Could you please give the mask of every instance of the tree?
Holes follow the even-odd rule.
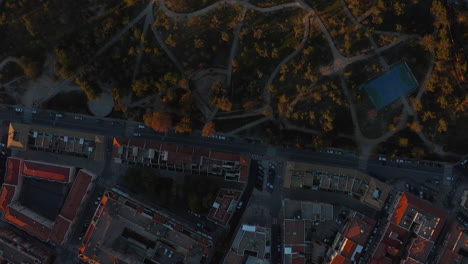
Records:
[[[173,47],[176,47],[176,43],[177,44],[172,34],[168,34],[170,35],[166,38],[165,43]]]
[[[398,2],[394,3],[394,9],[395,15],[400,16],[404,14],[405,12],[405,10],[406,4],[401,2]]]
[[[151,116],[151,122],[149,122],[149,116],[146,116],[146,119],[144,118],[145,123],[150,125],[155,131],[162,132],[166,132],[171,128],[172,124],[172,116],[167,112],[153,112]]]
[[[344,37],[345,44],[344,42],[345,51],[346,53],[350,53],[350,50],[352,45],[351,38],[349,34],[346,34]]]
[[[175,131],[178,133],[182,133],[180,134],[186,133],[190,133],[192,132],[191,121],[189,117],[183,117],[177,125],[176,124]]]
[[[139,97],[144,96],[149,89],[150,85],[146,81],[142,80],[136,80],[132,85],[132,89],[135,94]]]
[[[201,39],[197,38],[195,39],[194,40],[194,47],[198,49],[199,48],[203,48],[205,46],[205,42]]]
[[[186,92],[180,97],[179,102],[179,108],[184,116],[189,116],[193,115],[196,110],[196,102],[192,92]]]
[[[38,62],[34,61],[27,57],[23,56],[21,57],[20,58],[20,62],[23,69],[25,75],[34,80],[38,78],[40,76],[41,72],[41,70]]]
[[[211,103],[215,106],[224,111],[231,111],[232,109],[232,104],[230,100],[226,97],[224,96],[222,97],[216,97],[211,100]]]
[[[206,137],[210,137],[215,134],[215,126],[214,122],[209,122],[205,124],[202,130],[202,136]]]
[[[89,81],[88,76],[85,75],[87,74],[82,74],[77,78],[76,77],[75,81],[81,88],[85,93],[86,94],[88,99],[91,100],[98,100],[100,95],[102,91],[98,85],[93,82]]]
[[[409,125],[410,129],[415,132],[420,132],[422,131],[422,127],[419,122],[411,122]]]
[[[408,145],[408,138],[401,137],[399,140],[399,145],[402,147],[407,147]]]
[[[448,129],[447,122],[443,119],[439,119],[438,124],[439,122],[438,131],[440,133],[442,133],[447,131]]]

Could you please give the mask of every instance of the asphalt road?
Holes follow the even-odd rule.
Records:
[[[253,144],[238,140],[231,141],[207,138],[195,133],[189,136],[176,134],[172,131],[165,134],[156,132],[149,128],[137,128],[141,123],[82,115],[78,115],[70,113],[61,113],[62,117],[57,117],[54,111],[39,110],[34,114],[16,113],[13,107],[3,106],[0,106],[0,120],[30,123],[41,125],[45,125],[94,133],[101,134],[108,136],[125,136],[130,137],[135,133],[141,134],[141,138],[159,141],[163,141],[166,143],[190,145],[194,147],[207,148],[214,150],[248,154],[253,155],[265,156],[269,148],[274,150],[276,156],[287,160],[320,164],[351,168],[358,168],[358,159],[356,156],[348,155],[333,154],[288,148],[279,147],[275,148],[260,144]],[[421,183],[429,179],[431,180],[443,176],[443,168],[437,167],[430,167],[413,164],[403,164],[398,168],[395,163],[389,162],[385,165],[376,159],[370,159],[368,163],[368,172],[382,179],[390,180],[404,178],[409,178]]]

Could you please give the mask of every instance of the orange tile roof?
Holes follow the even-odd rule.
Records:
[[[23,174],[30,176],[41,178],[58,181],[69,182],[70,168],[59,166],[50,165],[42,163],[30,161],[23,161]]]
[[[82,170],[80,170],[67,197],[61,210],[60,214],[68,220],[73,221],[87,191],[88,187],[92,180],[92,176]]]
[[[39,223],[20,212],[10,207],[8,207],[7,211],[4,218],[18,227],[24,230],[42,240],[47,242],[51,229]]]
[[[447,214],[444,210],[437,208],[426,202],[412,195],[407,193],[403,193],[397,206],[392,217],[391,221],[399,226],[403,218],[409,205],[411,205],[416,208],[433,216],[440,218],[440,220],[431,237],[431,240],[435,240],[438,236],[442,230]]]
[[[60,245],[64,242],[65,236],[71,224],[72,223],[68,220],[59,215],[56,220],[56,222],[50,234],[50,240],[51,240],[57,244]]]
[[[350,221],[345,232],[344,232],[343,236],[351,240],[360,245],[364,246],[375,224],[366,222],[366,219],[358,217],[359,216],[354,216]]]
[[[14,193],[16,188],[13,186],[4,184],[2,187],[1,193],[0,196],[0,210],[4,212],[5,212],[8,206],[11,202],[13,198]]]
[[[14,158],[8,158],[6,163],[6,167],[5,182],[6,183],[14,185],[17,185],[18,183],[19,174],[20,170],[21,162],[23,160]]]
[[[341,251],[341,255],[346,258],[351,259],[355,250],[357,246],[357,244],[352,241],[348,239],[347,238],[343,246]]]
[[[330,264],[351,264],[351,261],[348,259],[339,254],[336,254],[331,261]]]

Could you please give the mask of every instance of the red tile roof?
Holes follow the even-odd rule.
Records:
[[[343,236],[349,239],[362,246],[364,246],[375,224],[375,223],[372,224],[365,221],[367,220],[361,217],[355,216],[350,220],[350,221],[345,232],[344,232]]]
[[[284,240],[285,245],[305,244],[305,221],[303,220],[284,220]]]
[[[177,150],[177,146],[176,145],[168,144],[163,144],[162,146],[162,150],[165,151],[175,152]]]
[[[13,186],[4,184],[2,187],[1,193],[0,196],[0,210],[4,212],[5,212],[8,206],[11,202],[13,198],[14,193],[16,188]]]
[[[59,215],[56,220],[56,222],[50,234],[50,240],[51,240],[56,243],[56,244],[61,245],[64,241],[65,236],[71,224],[72,223],[68,220]]]
[[[6,163],[6,167],[5,182],[6,183],[14,185],[17,185],[18,183],[19,174],[20,170],[21,162],[23,160],[14,158],[8,158]]]
[[[295,253],[304,253],[305,251],[305,246],[303,245],[296,245],[292,246],[292,252]]]
[[[71,221],[73,221],[81,204],[86,193],[89,185],[94,177],[83,170],[80,170],[67,197],[61,210],[60,214],[65,218]]]
[[[346,240],[342,247],[341,254],[342,256],[346,258],[351,259],[355,250],[356,250],[357,244],[352,241],[348,239],[346,239]]]
[[[463,256],[457,253],[457,245],[466,245],[468,242],[468,236],[463,232],[459,228],[459,224],[460,225],[458,221],[455,221],[451,224],[449,232],[447,236],[443,245],[444,249],[443,252],[439,258],[439,264],[450,264],[460,262],[463,260]]]
[[[20,212],[10,207],[8,207],[7,211],[4,218],[15,225],[40,239],[47,242],[51,229],[39,223]]]
[[[425,262],[432,248],[433,244],[433,242],[425,239],[422,237],[418,237],[413,243],[409,251],[409,257],[421,262]]]
[[[397,206],[392,217],[391,221],[399,226],[403,218],[409,205],[411,205],[416,208],[433,216],[440,218],[440,220],[431,237],[433,241],[437,238],[441,231],[446,218],[447,214],[444,210],[437,208],[426,202],[414,196],[407,193],[403,193]]]
[[[222,225],[226,225],[230,219],[232,215],[232,213],[228,211],[230,205],[233,200],[239,200],[240,196],[242,192],[235,190],[237,191],[231,190],[224,189],[220,190],[216,199],[216,201],[219,205],[218,209],[214,207],[211,208],[209,213],[208,218]]]
[[[351,264],[351,261],[348,259],[339,254],[336,254],[332,259],[330,263],[331,264]]]
[[[229,153],[225,152],[211,151],[210,158],[219,160],[230,161],[239,161],[240,157],[240,155],[239,154]]]
[[[305,264],[305,258],[302,256],[293,255],[292,257],[292,261],[291,264]]]
[[[23,161],[23,174],[30,176],[52,180],[66,182],[70,181],[69,177],[70,173],[70,168],[42,163],[30,161]]]

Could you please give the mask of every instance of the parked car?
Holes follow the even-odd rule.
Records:
[[[140,125],[139,123],[138,128],[142,129],[146,128],[146,126],[141,124]]]
[[[237,209],[241,209],[243,204],[243,203],[244,202],[240,201],[237,206]]]
[[[439,180],[434,180],[433,183],[436,184],[441,184],[441,181]]]
[[[447,179],[445,180],[452,181],[453,181],[453,177],[449,176],[445,178]]]
[[[74,116],[74,119],[77,120],[82,120],[82,117],[80,116]]]
[[[15,108],[15,112],[23,112],[23,109],[21,108]]]
[[[460,163],[462,167],[466,167],[468,164],[468,159],[463,160],[461,163]]]
[[[378,160],[381,161],[386,161],[388,160],[384,157],[379,157]]]
[[[139,133],[133,133],[133,136],[135,137],[139,137],[142,135]]]
[[[55,116],[57,117],[55,118],[59,118],[63,117],[63,115],[58,113],[57,112]]]

